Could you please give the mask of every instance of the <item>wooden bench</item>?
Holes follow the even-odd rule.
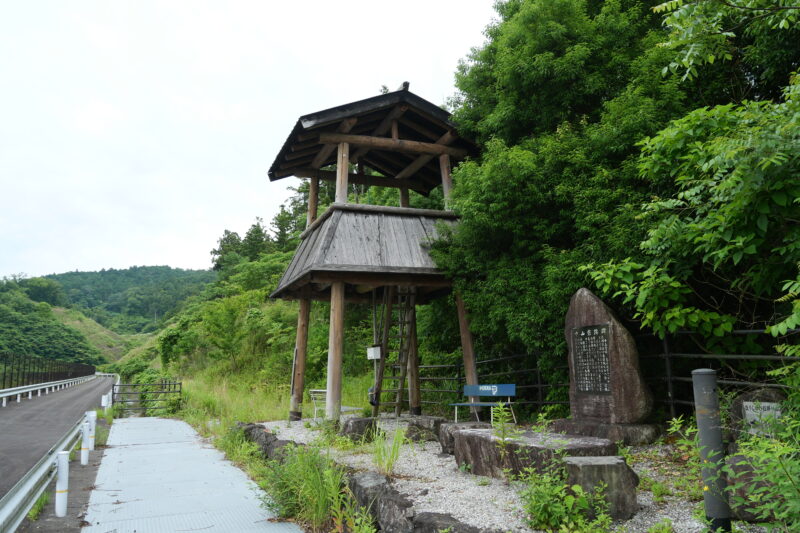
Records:
[[[451,403],[455,410],[454,422],[458,422],[458,408],[462,406],[475,407],[490,407],[490,419],[493,423],[493,408],[500,402],[509,407],[515,424],[516,424],[516,417],[512,405],[512,397],[516,396],[516,384],[487,384],[483,385],[464,385],[463,395],[469,397],[496,397],[498,400],[491,402],[484,401]],[[504,396],[507,401],[500,401]]]
[[[308,391],[314,407],[314,418],[317,418],[317,413],[320,409],[324,414],[326,407],[327,389],[312,389]],[[363,409],[358,407],[341,406],[340,409],[341,413],[360,411]]]

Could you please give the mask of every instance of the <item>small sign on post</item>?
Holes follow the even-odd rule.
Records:
[[[367,356],[368,360],[381,360],[381,345],[375,345],[367,348]]]

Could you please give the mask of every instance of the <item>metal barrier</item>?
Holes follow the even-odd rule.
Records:
[[[95,373],[95,367],[91,365],[63,361],[37,356],[4,353],[0,353],[0,390],[41,383],[59,381],[91,375]]]
[[[124,384],[118,382],[114,385],[112,398],[112,402],[124,405],[115,409],[122,412],[131,411],[139,411],[146,414],[148,410],[157,409],[166,409],[170,406],[170,402],[180,402],[182,390],[182,383],[163,380],[159,382],[149,383]]]
[[[0,390],[0,406],[6,407],[8,399],[16,397],[16,401],[20,402],[23,396],[27,395],[28,399],[32,399],[34,391],[40,397],[43,391],[48,395],[51,391],[55,391],[70,387],[90,380],[95,379],[95,375],[81,377],[49,382],[23,386]]]

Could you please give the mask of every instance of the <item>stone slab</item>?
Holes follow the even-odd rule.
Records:
[[[344,419],[339,434],[346,437],[355,442],[371,442],[374,438],[377,427],[377,419],[373,417],[352,417]]]
[[[605,485],[604,496],[608,504],[608,513],[614,519],[627,519],[634,515],[639,509],[636,497],[636,489],[640,479],[621,456],[604,456],[602,457],[565,457],[564,462],[567,473],[567,482],[569,486],[579,485],[587,492],[594,491],[601,483]]]
[[[642,422],[651,411],[653,400],[640,371],[638,353],[634,339],[614,313],[605,303],[586,288],[581,288],[572,296],[565,322],[565,335],[569,351],[570,393],[570,403],[571,417],[577,420],[587,418],[610,423],[625,424]]]
[[[411,440],[416,442],[425,441],[437,441],[439,438],[440,428],[442,424],[447,422],[446,418],[431,416],[414,416],[409,418],[406,436]]]
[[[662,434],[662,428],[655,424],[613,424],[587,419],[580,420],[566,419],[557,419],[550,424],[550,430],[556,433],[590,436],[606,439],[616,443],[622,442],[625,446],[650,444],[656,441]]]
[[[441,423],[439,431],[439,442],[441,447],[442,453],[453,455],[454,451],[454,433],[463,429],[491,429],[491,424],[484,422],[470,421],[472,422],[446,423]]]
[[[522,473],[528,468],[533,468],[542,473],[562,453],[568,456],[601,456],[614,455],[618,452],[616,444],[610,440],[591,437],[529,431],[514,439],[506,439],[505,452],[499,444],[501,440],[489,429],[463,429],[454,432],[454,454],[457,465],[468,465],[472,474],[501,478],[505,477],[506,470],[514,475]]]

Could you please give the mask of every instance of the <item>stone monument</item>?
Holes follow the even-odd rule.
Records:
[[[614,441],[623,441],[626,445],[652,442],[659,436],[659,429],[656,425],[640,423],[650,414],[652,406],[652,396],[641,375],[637,350],[634,339],[608,306],[586,288],[581,288],[572,296],[566,319],[565,334],[569,352],[570,396],[571,419],[555,420],[551,429],[561,432],[605,438]]]

